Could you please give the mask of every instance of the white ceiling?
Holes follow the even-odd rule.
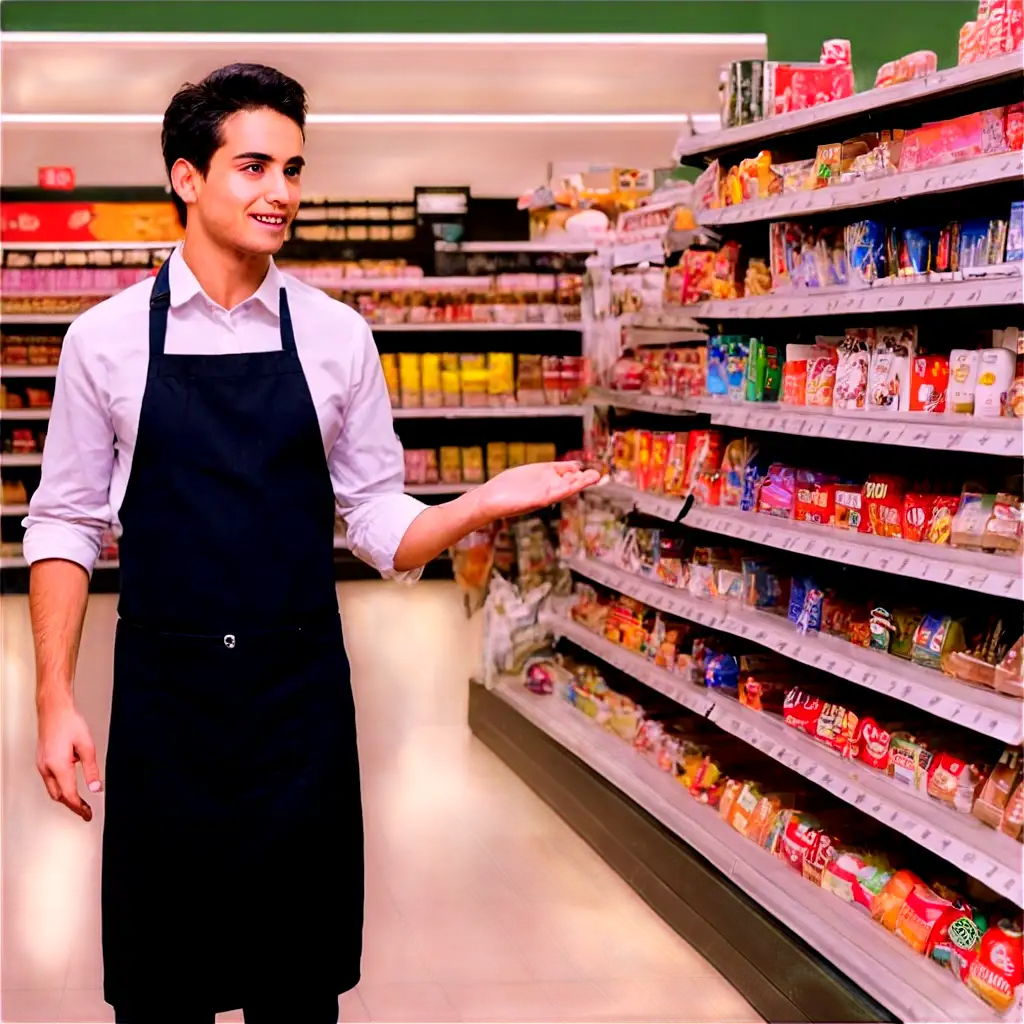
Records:
[[[532,41],[463,37],[421,42],[398,42],[387,36],[354,41],[351,37],[80,37],[25,37],[1,36],[3,70],[0,105],[3,115],[62,114],[160,114],[176,88],[234,60],[270,63],[300,80],[309,92],[311,113],[323,114],[716,114],[719,67],[731,60],[765,55],[764,37],[641,37],[646,41],[542,36]],[[680,124],[661,125],[517,126],[309,126],[306,187],[314,192],[372,197],[408,196],[414,184],[468,183],[478,195],[513,195],[542,181],[547,163],[604,163],[645,167],[667,165]],[[3,127],[2,180],[7,185],[35,184],[38,165],[71,164],[81,184],[162,184],[157,126],[44,126],[7,124]]]

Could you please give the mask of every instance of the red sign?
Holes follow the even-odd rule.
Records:
[[[69,191],[75,188],[75,173],[72,167],[46,166],[38,168],[38,179],[39,187],[43,189]]]

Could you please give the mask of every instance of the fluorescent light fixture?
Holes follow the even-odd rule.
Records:
[[[421,113],[399,114],[352,113],[320,114],[313,113],[307,116],[307,125],[414,126],[418,125],[459,126],[537,126],[552,125],[575,126],[667,126],[680,127],[692,121],[695,125],[720,126],[720,116],[715,114],[655,113],[583,114],[555,114]],[[137,126],[162,124],[162,115],[154,113],[69,113],[63,114],[41,113],[0,113],[0,124],[7,126],[65,126],[84,125],[103,126],[120,125]]]
[[[486,45],[517,46],[570,46],[585,45],[608,46],[710,47],[731,46],[767,47],[767,36],[763,33],[337,33],[210,33],[188,32],[7,32],[0,35],[2,44],[111,45],[256,45],[263,44],[309,46],[351,45],[362,46],[398,45],[403,46],[477,46]]]

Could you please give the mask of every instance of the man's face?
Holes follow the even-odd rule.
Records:
[[[215,152],[206,175],[193,174],[195,202],[189,206],[189,222],[196,218],[205,234],[219,243],[249,254],[273,254],[280,248],[299,206],[303,140],[299,126],[289,118],[273,110],[264,108],[237,112],[224,121],[221,128],[222,144]]]

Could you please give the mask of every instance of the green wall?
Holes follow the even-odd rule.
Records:
[[[975,0],[249,0],[17,0],[5,0],[0,7],[0,26],[5,30],[331,32],[390,31],[417,32],[766,32],[770,57],[785,60],[817,60],[821,40],[835,36],[851,39],[858,90],[872,86],[877,66],[916,49],[934,49],[941,67],[956,63],[958,27],[976,12]]]

